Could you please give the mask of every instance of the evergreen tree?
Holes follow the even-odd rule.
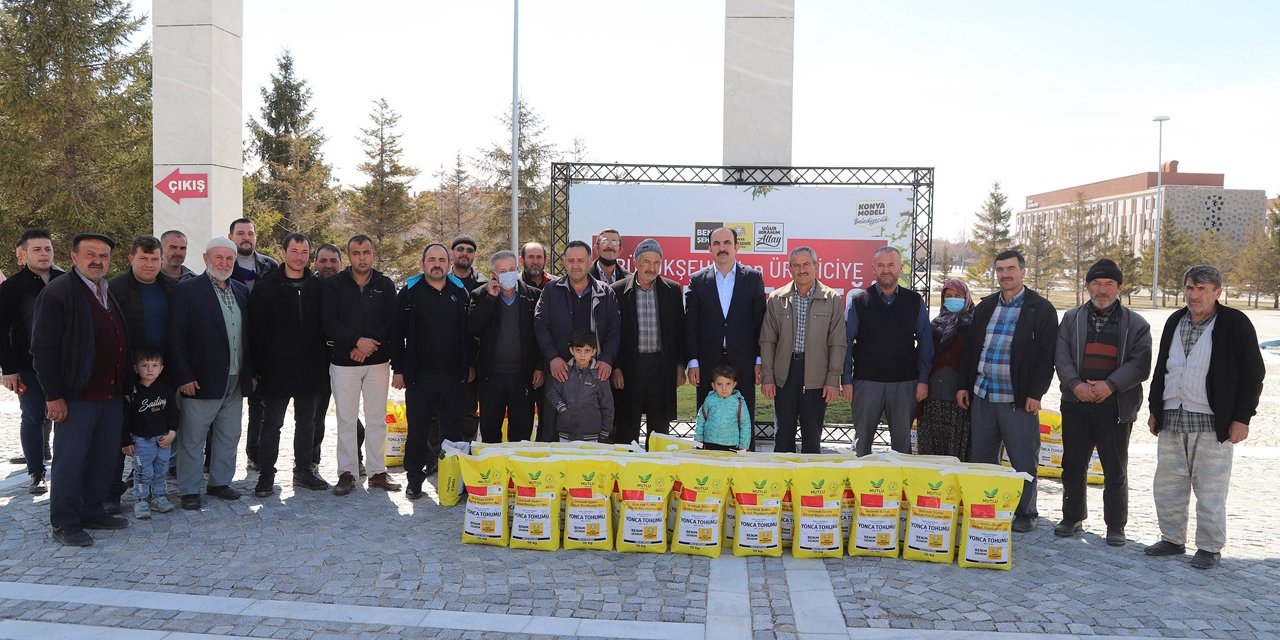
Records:
[[[1125,296],[1128,304],[1132,305],[1132,296],[1149,278],[1143,279],[1143,259],[1134,251],[1132,238],[1125,229],[1115,243],[1111,245],[1106,252],[1107,256],[1116,262],[1124,277],[1124,281],[1121,287],[1121,295]],[[1149,274],[1149,269],[1145,273]]]
[[[1276,228],[1274,218],[1268,218],[1270,229],[1261,224],[1252,225],[1247,231],[1245,244],[1239,253],[1236,274],[1238,280],[1237,287],[1246,291],[1253,305],[1257,308],[1259,299],[1263,296],[1275,296],[1280,300],[1280,269],[1275,268],[1280,262],[1280,249],[1275,242]]]
[[[540,116],[522,99],[517,103],[520,121],[518,145],[518,177],[519,239],[521,243],[534,240],[548,244],[549,252],[557,252],[549,246],[551,214],[550,189],[550,165],[557,155],[556,147],[545,140],[546,128]],[[500,117],[508,134],[503,142],[496,143],[481,153],[475,164],[488,180],[494,203],[484,227],[484,237],[495,246],[510,247],[511,154],[510,149],[512,122],[508,111]]]
[[[63,243],[79,232],[91,230],[109,233],[126,245],[136,235],[151,232],[151,69],[150,42],[132,48],[128,43],[145,21],[133,16],[125,0],[0,0],[0,237],[13,238],[27,226],[47,226],[55,232],[59,255],[67,255]],[[0,251],[0,267],[10,272],[14,266],[13,251]],[[112,271],[123,269],[126,251],[117,251]]]
[[[1161,305],[1165,306],[1171,293],[1174,305],[1178,304],[1184,289],[1183,274],[1198,261],[1198,258],[1193,237],[1188,231],[1177,228],[1173,218],[1172,209],[1166,208],[1161,218],[1160,228],[1159,284],[1161,291]]]
[[[378,268],[398,274],[413,273],[418,256],[414,255],[424,241],[414,232],[416,217],[409,190],[410,180],[420,172],[415,168],[401,164],[403,152],[399,142],[402,136],[398,131],[400,116],[389,105],[385,99],[374,101],[374,109],[370,114],[371,126],[363,129],[360,139],[366,159],[358,168],[369,178],[368,182],[356,188],[350,195],[351,232],[367,234],[375,240],[378,256]]]
[[[1032,226],[1028,240],[1024,247],[1028,267],[1030,287],[1040,293],[1045,294],[1052,290],[1063,265],[1061,252],[1043,220],[1038,220]]]
[[[434,198],[435,209],[432,216],[436,233],[431,236],[443,242],[459,234],[475,235],[480,233],[487,209],[487,198],[482,186],[468,172],[460,152],[455,155],[455,165],[449,169],[442,168],[436,175],[440,183]]]
[[[934,282],[940,289],[950,278],[950,273],[953,262],[951,243],[944,241],[940,241],[933,243],[937,250],[933,255],[933,264],[935,272]]]
[[[1236,269],[1238,253],[1220,231],[1204,230],[1195,238],[1193,246],[1195,257],[1193,261],[1198,264],[1210,264],[1219,269],[1223,279],[1223,294],[1221,299],[1224,304],[1228,303],[1232,286],[1236,284]]]
[[[995,180],[982,207],[976,215],[969,242],[975,253],[975,266],[966,273],[971,281],[988,289],[995,287],[994,264],[994,257],[1003,251],[1016,248],[1010,226],[1012,218],[1012,211],[1007,205],[1008,199],[1001,191],[1000,182]]]
[[[312,93],[306,82],[296,76],[293,56],[286,49],[277,60],[277,72],[271,76],[271,86],[261,88],[262,101],[261,120],[250,117],[248,124],[251,136],[249,147],[252,157],[261,164],[250,176],[254,195],[251,206],[247,209],[264,237],[262,244],[276,244],[288,233],[304,232],[316,242],[329,238],[330,224],[334,218],[337,195],[332,183],[332,167],[324,161],[320,148],[325,141],[322,131],[314,125],[315,113],[309,106]]]
[[[1078,192],[1076,202],[1067,211],[1065,217],[1058,230],[1058,237],[1068,279],[1073,283],[1076,305],[1080,304],[1085,296],[1084,279],[1089,267],[1103,254],[1102,233],[1095,220],[1090,214],[1084,201],[1084,194]]]

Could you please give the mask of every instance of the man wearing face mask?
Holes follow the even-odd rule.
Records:
[[[204,255],[206,270],[203,276],[180,283],[172,295],[166,338],[167,369],[183,398],[180,404],[181,416],[178,444],[177,482],[184,510],[201,509],[199,486],[202,478],[204,445],[208,435],[212,433],[207,494],[226,500],[237,500],[241,495],[228,485],[233,477],[243,409],[242,398],[254,390],[255,385],[249,338],[248,308],[249,291],[244,284],[230,279],[235,266],[236,244],[227,238],[215,237],[208,242]]]
[[[409,279],[396,297],[390,345],[390,355],[393,372],[392,387],[406,390],[406,414],[408,429],[404,455],[404,466],[408,483],[406,494],[411,500],[421,498],[423,481],[434,471],[442,438],[454,441],[470,439],[463,430],[461,402],[465,396],[465,384],[474,378],[472,340],[467,328],[468,293],[458,278],[449,272],[449,255],[442,244],[432,243],[424,249],[420,263],[422,273]],[[432,430],[432,418],[438,419],[439,430]]]
[[[544,386],[544,372],[534,328],[534,313],[541,291],[522,282],[518,274],[515,255],[509,251],[499,251],[490,258],[493,279],[472,291],[468,328],[479,341],[476,365],[480,404],[480,432],[484,442],[490,443],[502,441],[501,427],[504,414],[508,416],[507,440],[512,441],[530,440],[533,423],[534,391]]]
[[[608,228],[597,233],[596,246],[598,257],[594,262],[589,273],[594,278],[607,286],[621,280],[630,274],[617,262],[621,252],[621,243],[620,234],[616,229]]]

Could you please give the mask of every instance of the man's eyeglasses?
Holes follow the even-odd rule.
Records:
[[[622,243],[617,239],[600,239],[597,244],[601,245],[618,246]]]

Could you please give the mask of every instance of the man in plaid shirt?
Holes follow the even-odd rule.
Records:
[[[975,309],[970,335],[983,338],[970,340],[957,402],[961,407],[971,410],[971,455],[974,462],[997,463],[1002,442],[1014,468],[1030,475],[1017,508],[1012,528],[1019,532],[1032,531],[1038,516],[1036,501],[1036,476],[1040,445],[1038,415],[1041,397],[1049,388],[1053,375],[1057,333],[1057,312],[1048,300],[1023,285],[1026,272],[1024,256],[1015,249],[997,254],[993,265],[1001,291],[983,299]]]

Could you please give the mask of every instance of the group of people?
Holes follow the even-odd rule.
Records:
[[[331,487],[317,472],[330,396],[337,415],[335,495],[348,495],[367,472],[369,487],[400,491],[386,469],[384,408],[391,386],[405,391],[408,430],[404,454],[406,495],[417,500],[445,441],[571,440],[631,442],[647,431],[665,433],[676,416],[676,390],[686,382],[697,388],[696,438],[704,448],[752,449],[756,389],[774,404],[776,451],[811,453],[820,453],[827,403],[851,402],[855,451],[867,455],[883,416],[893,450],[911,453],[911,422],[918,417],[918,452],[997,464],[1002,447],[1013,467],[1030,474],[1015,514],[1014,531],[1035,528],[1040,405],[1056,370],[1063,389],[1063,518],[1054,533],[1073,536],[1086,518],[1085,481],[1091,454],[1096,447],[1105,473],[1104,512],[1108,544],[1123,545],[1127,513],[1127,446],[1153,360],[1149,325],[1119,302],[1123,275],[1113,261],[1101,259],[1087,273],[1088,302],[1059,316],[1050,301],[1024,285],[1025,260],[1016,250],[999,254],[992,265],[1000,290],[975,304],[963,280],[945,282],[936,318],[920,293],[901,287],[902,255],[884,246],[871,256],[875,283],[847,294],[818,280],[819,256],[810,246],[794,247],[788,255],[790,282],[766,295],[762,273],[737,261],[737,231],[722,227],[709,234],[710,264],[693,275],[687,288],[664,276],[663,246],[649,238],[635,245],[626,271],[619,231],[604,228],[591,244],[575,239],[563,249],[561,277],[548,274],[546,247],[536,242],[490,256],[488,280],[473,267],[477,243],[467,235],[423,248],[418,273],[399,286],[375,268],[378,248],[369,236],[352,236],[344,249],[293,233],[282,239],[280,263],[258,252],[256,229],[244,218],[205,245],[203,275],[185,269],[186,237],[178,231],[133,240],[127,273],[105,279],[115,241],[104,234],[80,233],[71,242],[72,277],[54,268],[49,231],[28,229],[16,246],[23,269],[0,286],[0,356],[4,385],[22,396],[22,443],[34,494],[46,490],[42,424],[55,423],[50,506],[54,538],[68,545],[91,545],[86,529],[122,528],[123,456],[133,456],[136,518],[173,509],[164,495],[172,448],[182,508],[200,509],[202,494],[235,501],[240,493],[231,488],[246,403],[249,415],[245,449],[260,498],[274,494],[283,420],[294,403],[293,485],[317,491]],[[1225,500],[1233,444],[1244,440],[1261,391],[1263,368],[1252,326],[1242,312],[1217,304],[1222,275],[1201,265],[1185,273],[1187,307],[1173,314],[1165,328],[1151,388],[1149,429],[1161,437],[1155,495],[1163,539],[1146,550],[1154,556],[1185,553],[1188,496],[1197,495],[1197,567],[1213,566],[1225,541]]]

